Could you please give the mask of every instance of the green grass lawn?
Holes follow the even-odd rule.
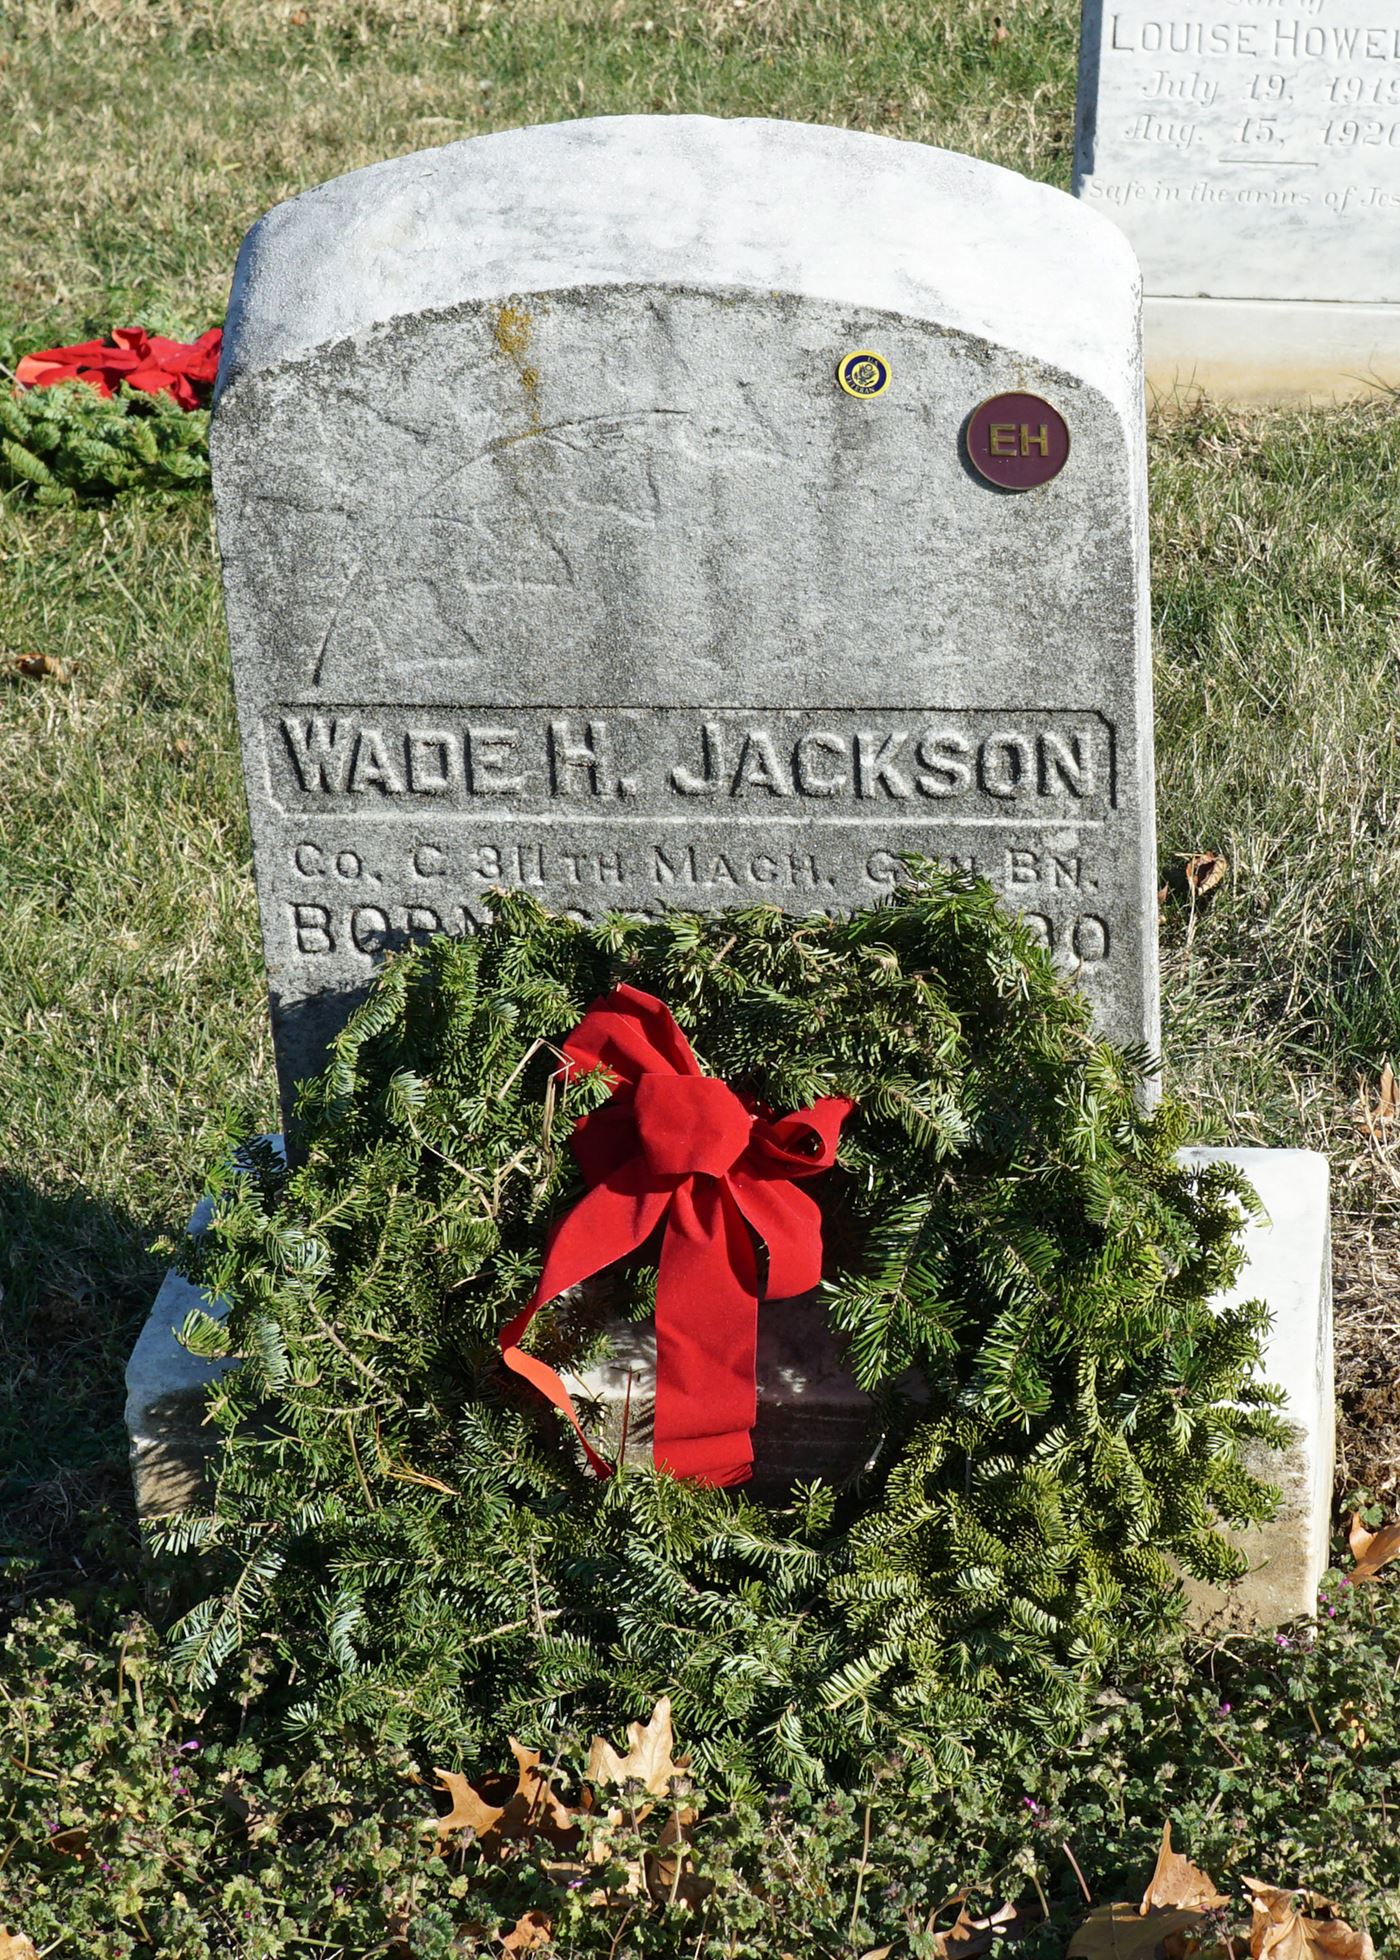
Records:
[[[184,1219],[227,1126],[271,1127],[276,1104],[208,502],[43,513],[0,501],[0,656],[45,652],[72,666],[68,681],[15,678],[0,691],[0,1421],[0,1546],[31,1579],[100,1569],[125,1484],[120,1368],[160,1270],[150,1242]],[[832,122],[945,144],[1067,184],[1077,15],[1075,0],[396,0],[9,0],[0,52],[0,204],[6,215],[0,326],[21,350],[133,323],[193,333],[219,319],[240,235],[269,204],[340,170],[518,122],[617,112],[696,111]],[[1152,466],[1167,1070],[1230,1139],[1325,1147],[1337,1173],[1349,1477],[1379,1489],[1400,1470],[1400,1310],[1394,1232],[1400,1176],[1385,1128],[1368,1135],[1357,1096],[1400,1051],[1400,774],[1397,702],[1400,420],[1389,403],[1334,412],[1175,415],[1155,427]],[[1192,923],[1171,866],[1206,848],[1230,858],[1229,879]]]

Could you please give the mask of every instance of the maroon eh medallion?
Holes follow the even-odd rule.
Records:
[[[986,480],[1003,489],[1022,492],[1047,483],[1061,471],[1069,456],[1070,435],[1063,417],[1047,401],[1030,394],[1014,392],[993,396],[975,410],[967,423],[965,437],[969,461]]]

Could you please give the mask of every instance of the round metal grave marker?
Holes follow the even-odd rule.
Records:
[[[1029,490],[1051,481],[1063,468],[1069,456],[1070,434],[1063,416],[1044,399],[1027,393],[1011,392],[992,397],[975,409],[966,426],[965,437],[969,461],[985,479],[1000,488],[1015,491]]]
[[[842,391],[859,400],[872,400],[884,392],[890,382],[890,367],[884,357],[870,350],[856,350],[843,357],[837,367],[837,378]]]

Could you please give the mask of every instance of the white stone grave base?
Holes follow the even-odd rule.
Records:
[[[1335,1454],[1335,1408],[1329,1177],[1327,1158],[1313,1151],[1200,1147],[1182,1154],[1194,1162],[1229,1161],[1245,1173],[1263,1202],[1265,1217],[1247,1227],[1246,1261],[1236,1286],[1220,1299],[1222,1307],[1253,1298],[1264,1298],[1273,1314],[1261,1372],[1286,1391],[1286,1415],[1295,1431],[1293,1446],[1280,1455],[1262,1450],[1252,1467],[1282,1490],[1275,1520],[1241,1534],[1238,1541],[1251,1562],[1246,1578],[1224,1590],[1187,1581],[1193,1622],[1200,1626],[1269,1627],[1314,1610],[1319,1585],[1329,1563]]]
[[[1330,404],[1400,390],[1400,305],[1146,296],[1142,307],[1147,388],[1153,401],[1209,398],[1220,401]]]
[[[1276,1625],[1311,1610],[1328,1559],[1334,1450],[1333,1363],[1327,1163],[1319,1154],[1303,1151],[1203,1150],[1186,1153],[1199,1161],[1225,1159],[1240,1166],[1261,1195],[1268,1217],[1247,1228],[1247,1265],[1228,1301],[1263,1296],[1275,1313],[1263,1373],[1285,1389],[1296,1441],[1280,1460],[1266,1454],[1258,1467],[1284,1490],[1278,1518],[1244,1536],[1251,1574],[1225,1594],[1190,1586],[1194,1619],[1240,1627]],[[753,1495],[777,1498],[797,1477],[851,1476],[862,1463],[868,1402],[843,1368],[820,1306],[798,1300],[770,1304],[760,1313],[758,1459]],[[176,1335],[190,1309],[207,1305],[198,1288],[169,1272],[127,1368],[127,1416],[138,1511],[146,1519],[180,1510],[194,1500],[212,1439],[203,1424],[205,1390],[229,1363],[201,1362],[180,1347]],[[655,1348],[650,1320],[615,1329],[612,1359],[568,1384],[588,1410],[587,1420],[615,1447],[626,1407],[628,1459],[649,1460]],[[190,1228],[200,1230],[211,1212],[207,1199],[196,1209]]]
[[[201,1289],[170,1269],[165,1276],[127,1366],[125,1414],[138,1517],[148,1520],[183,1510],[195,1501],[215,1438],[203,1422],[207,1389],[233,1362],[200,1360],[179,1344],[178,1333],[192,1310],[221,1311],[222,1303],[210,1304]],[[201,1199],[187,1228],[194,1234],[203,1231],[213,1212],[213,1199]]]

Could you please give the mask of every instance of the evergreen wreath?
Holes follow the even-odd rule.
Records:
[[[1219,1582],[1243,1569],[1226,1530],[1268,1516],[1275,1496],[1247,1459],[1284,1438],[1278,1392],[1254,1380],[1267,1313],[1259,1302],[1215,1312],[1208,1301],[1239,1272],[1241,1216],[1258,1202],[1230,1167],[1183,1168],[1175,1155],[1192,1128],[1180,1103],[1140,1099],[1147,1058],[1094,1040],[1086,1006],[986,884],[921,863],[891,899],[847,918],[794,919],[771,909],[576,923],[519,894],[496,894],[490,927],[393,956],[301,1100],[297,1166],[256,1145],[223,1180],[212,1226],[182,1249],[182,1271],[230,1304],[226,1321],[196,1313],[184,1333],[195,1352],[241,1357],[211,1394],[221,1440],[208,1508],[168,1522],[159,1541],[201,1585],[177,1637],[195,1678],[210,1683],[249,1645],[282,1655],[295,1723],[358,1724],[477,1760],[508,1732],[540,1740],[564,1726],[613,1728],[669,1695],[702,1774],[735,1783],[818,1782],[899,1748],[937,1788],[986,1748],[1028,1753],[1081,1724],[1094,1687],[1179,1619],[1180,1571]],[[603,1481],[587,1470],[570,1429],[502,1366],[499,1335],[535,1290],[549,1228],[583,1190],[566,1141],[576,1119],[608,1098],[601,1073],[561,1080],[558,1050],[590,1004],[623,981],[666,1002],[706,1070],[778,1111],[850,1097],[836,1167],[814,1182],[826,1221],[825,1307],[874,1406],[867,1468],[841,1485],[811,1482],[779,1505],[631,1466]],[[605,1314],[650,1314],[655,1275],[642,1257],[538,1313],[527,1342],[551,1367],[578,1367],[597,1351]],[[905,1392],[907,1370],[924,1378],[927,1401]]]
[[[0,381],[0,490],[41,507],[62,507],[140,494],[167,501],[209,487],[208,410],[184,410],[172,400],[121,386],[107,399],[79,381],[11,394]]]

